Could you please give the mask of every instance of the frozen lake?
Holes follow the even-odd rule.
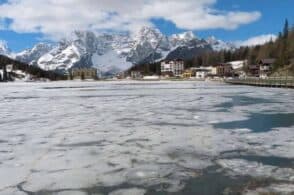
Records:
[[[54,82],[52,83],[12,83],[0,84],[0,194],[7,195],[57,194],[68,195],[100,194],[123,195],[158,194],[199,194],[204,195],[223,194],[255,194],[259,192],[278,192],[291,194],[294,190],[294,91],[289,89],[278,89],[235,86],[205,82]]]

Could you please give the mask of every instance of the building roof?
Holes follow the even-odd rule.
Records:
[[[197,72],[210,72],[212,70],[201,68],[200,68],[195,71]]]
[[[260,58],[259,63],[266,64],[272,64],[277,60],[273,58],[268,58],[266,59],[261,59]]]
[[[176,59],[163,60],[160,62],[164,62],[168,63],[172,61],[185,61],[182,59],[178,59],[180,58]]]
[[[230,64],[226,63],[217,63],[219,64],[214,64],[213,67],[224,66],[232,66]]]
[[[84,71],[88,71],[89,70],[94,71],[95,70],[96,72],[97,69],[92,67],[90,68],[72,68],[72,70],[77,71],[81,70]]]
[[[250,70],[251,69],[259,69],[259,65],[255,65],[253,64],[248,66]]]

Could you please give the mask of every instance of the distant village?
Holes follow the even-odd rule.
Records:
[[[184,60],[178,59],[173,60],[164,60],[160,62],[160,74],[146,75],[141,71],[131,70],[119,73],[110,79],[120,80],[122,79],[145,80],[175,79],[192,79],[199,80],[212,79],[235,78],[257,77],[261,78],[265,78],[269,77],[272,72],[275,61],[275,59],[260,59],[256,64],[252,65],[248,65],[247,60],[241,61],[235,61],[224,63],[220,63],[209,66],[192,67],[185,69],[185,64]],[[83,80],[88,79],[101,79],[101,75],[99,71],[95,68],[74,68],[69,71],[68,76],[69,80],[79,79]]]
[[[218,63],[210,66],[192,67],[185,69],[185,64],[184,60],[179,59],[171,60],[164,60],[160,62],[160,74],[149,75],[145,75],[142,71],[137,71],[133,70],[122,72],[118,74],[111,78],[117,80],[123,79],[146,80],[174,79],[193,79],[198,80],[213,79],[236,78],[257,77],[262,78],[266,78],[270,76],[272,72],[275,61],[275,59],[261,59],[256,62],[256,64],[248,65],[248,60],[239,61],[235,61],[224,63]],[[84,80],[97,80],[102,78],[102,77],[98,69],[94,68],[71,68],[65,75],[68,80],[77,80],[75,79]],[[13,72],[13,65],[9,64],[4,68],[0,69],[0,80],[11,79]]]
[[[160,62],[160,74],[148,75],[144,75],[144,72],[134,70],[121,73],[115,76],[116,79],[123,79],[146,80],[171,79],[192,79],[196,80],[215,79],[238,78],[245,78],[249,77],[262,78],[262,79],[267,78],[273,73],[274,64],[276,60],[272,58],[273,59],[261,59],[256,62],[256,64],[249,65],[247,60],[239,61],[235,61],[224,63],[218,63],[213,65],[196,67],[185,68],[185,64],[184,60],[179,59],[171,60],[164,60]]]
[[[259,60],[256,64],[252,65],[248,65],[248,60],[240,61],[235,61],[224,63],[219,63],[207,66],[192,67],[185,69],[184,60],[177,59],[175,60],[165,60],[160,63],[160,75],[153,75],[154,78],[158,77],[160,79],[178,78],[187,79],[195,79],[200,80],[211,79],[234,78],[240,78],[253,77],[266,78],[270,76],[272,72],[275,61],[275,59],[263,59]],[[139,79],[150,78],[150,76],[143,75],[141,71],[131,71],[130,75],[126,75],[132,79]]]

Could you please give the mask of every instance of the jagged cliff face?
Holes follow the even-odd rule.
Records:
[[[27,49],[15,55],[15,59],[22,62],[31,64],[32,65],[38,65],[37,60],[45,54],[49,52],[52,48],[53,50],[53,46],[48,44],[43,43],[39,43],[32,48],[31,49]]]
[[[66,39],[60,41],[57,45],[53,46],[44,44],[39,44],[30,50],[26,50],[16,55],[18,60],[38,66],[46,70],[66,70],[75,67],[96,67],[105,74],[113,74],[127,69],[135,64],[148,63],[168,58],[169,59],[179,58],[184,59],[189,59],[198,54],[208,51],[222,49],[220,48],[230,49],[232,46],[221,41],[211,38],[207,40],[197,38],[192,32],[188,32],[181,34],[173,35],[169,37],[164,35],[158,29],[147,27],[143,27],[136,35],[132,36],[128,34],[108,34],[96,35],[95,33],[87,31],[74,31],[71,36]]]

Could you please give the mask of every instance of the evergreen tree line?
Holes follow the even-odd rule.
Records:
[[[186,67],[196,66],[205,66],[232,61],[241,60],[248,60],[248,64],[256,64],[257,60],[269,58],[275,58],[276,60],[274,69],[277,69],[285,66],[290,64],[292,59],[294,58],[294,27],[289,28],[288,20],[286,20],[284,27],[282,32],[280,32],[278,38],[275,40],[271,40],[267,43],[251,47],[241,47],[233,51],[229,50],[222,50],[218,52],[209,52],[202,54],[204,55],[196,56],[190,60],[186,61]]]
[[[6,80],[10,80],[7,75],[6,69],[6,65],[11,64],[13,65],[13,69],[16,70],[20,70],[27,73],[32,75],[38,78],[47,78],[51,80],[63,80],[67,78],[64,75],[57,73],[53,71],[47,71],[43,70],[40,68],[35,66],[31,66],[27,64],[14,60],[2,55],[0,55],[0,69],[2,69],[4,74],[3,73],[3,78],[0,79],[6,81]]]
[[[157,75],[161,75],[161,63],[159,62],[154,62],[156,63],[146,64],[142,64],[144,65],[138,64],[140,65],[135,65],[129,69],[129,70],[125,72],[130,75],[131,71],[138,71],[142,73],[144,75],[151,75],[155,74]]]

